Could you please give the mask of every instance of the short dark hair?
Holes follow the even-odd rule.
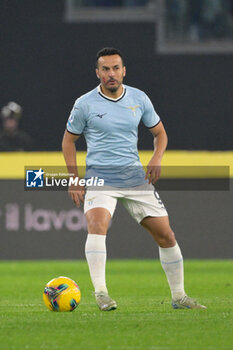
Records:
[[[98,68],[98,59],[103,56],[119,55],[121,58],[123,66],[124,66],[124,63],[123,56],[120,50],[119,50],[115,48],[110,47],[106,47],[102,49],[97,52],[96,59],[96,65]]]

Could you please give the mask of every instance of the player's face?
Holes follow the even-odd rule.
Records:
[[[104,93],[116,94],[118,91],[120,95],[122,91],[122,86],[124,75],[125,77],[126,71],[125,66],[123,66],[122,60],[120,56],[116,54],[116,55],[107,56],[103,56],[99,58],[98,63],[98,67],[96,70],[96,74],[99,79],[100,79],[101,85],[102,88]]]
[[[14,132],[18,127],[18,120],[14,118],[6,118],[4,121],[4,125],[3,123],[4,130],[10,133]]]

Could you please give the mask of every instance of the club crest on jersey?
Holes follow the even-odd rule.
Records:
[[[134,105],[136,106],[132,106],[126,107],[131,110],[135,118],[136,116],[136,109],[140,107],[140,105]]]

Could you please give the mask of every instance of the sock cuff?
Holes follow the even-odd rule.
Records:
[[[177,242],[176,245],[172,247],[168,248],[163,248],[159,247],[159,251],[160,259],[161,261],[166,263],[167,262],[181,261],[183,259],[180,248]]]
[[[97,251],[106,252],[106,235],[88,234],[85,246],[85,251]]]
[[[104,241],[105,243],[106,239],[106,235],[101,235],[88,233],[87,238],[87,240],[92,241]]]

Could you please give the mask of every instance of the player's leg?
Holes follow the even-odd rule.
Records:
[[[86,213],[86,217],[88,229],[88,233],[85,248],[85,253],[89,268],[91,279],[96,292],[101,292],[99,291],[107,292],[106,282],[105,277],[106,255],[106,236],[111,216],[108,210],[104,208],[95,208],[90,210]]]
[[[174,233],[171,228],[169,223],[169,219],[168,216],[155,217],[149,216],[143,219],[140,223],[152,236],[159,246],[160,247],[164,248],[168,248],[172,247],[176,245],[176,241]]]
[[[162,217],[149,217],[144,218],[141,222],[141,224],[152,236],[159,246],[159,252],[161,264],[163,268],[166,275],[171,292],[172,298],[172,304],[173,308],[177,309],[182,308],[197,308],[202,309],[207,307],[199,304],[195,301],[187,296],[184,290],[184,281],[183,262],[183,258],[178,244],[175,239],[175,235],[170,226],[168,216]]]
[[[152,186],[142,187],[146,191],[141,191],[139,186],[138,191],[134,191],[134,195],[130,195],[126,194],[122,202],[123,204],[135,220],[148,230],[158,245],[161,263],[166,275],[171,291],[173,302],[173,307],[176,308],[203,308],[202,305],[197,304],[196,302],[186,296],[184,289],[183,258],[179,247],[176,241],[174,233],[170,226],[167,212],[161,199],[158,194],[153,188]]]
[[[115,301],[108,296],[108,290],[107,290],[105,273],[106,269],[106,236],[110,221],[116,206],[116,199],[99,195],[93,196],[93,193],[89,200],[90,195],[86,195],[84,206],[84,210],[87,221],[88,233],[85,248],[85,253],[90,273],[91,278],[95,291],[96,300],[98,305],[101,310],[106,311],[116,309],[117,306]],[[111,209],[106,209],[104,206],[108,207]]]
[[[165,272],[170,287],[173,300],[177,300],[182,298],[185,294],[184,288],[183,265],[183,258],[179,247],[175,239],[175,235],[170,226],[168,216],[162,217],[146,217],[141,221],[141,225],[149,232],[157,243],[159,247],[159,252],[161,264]]]

